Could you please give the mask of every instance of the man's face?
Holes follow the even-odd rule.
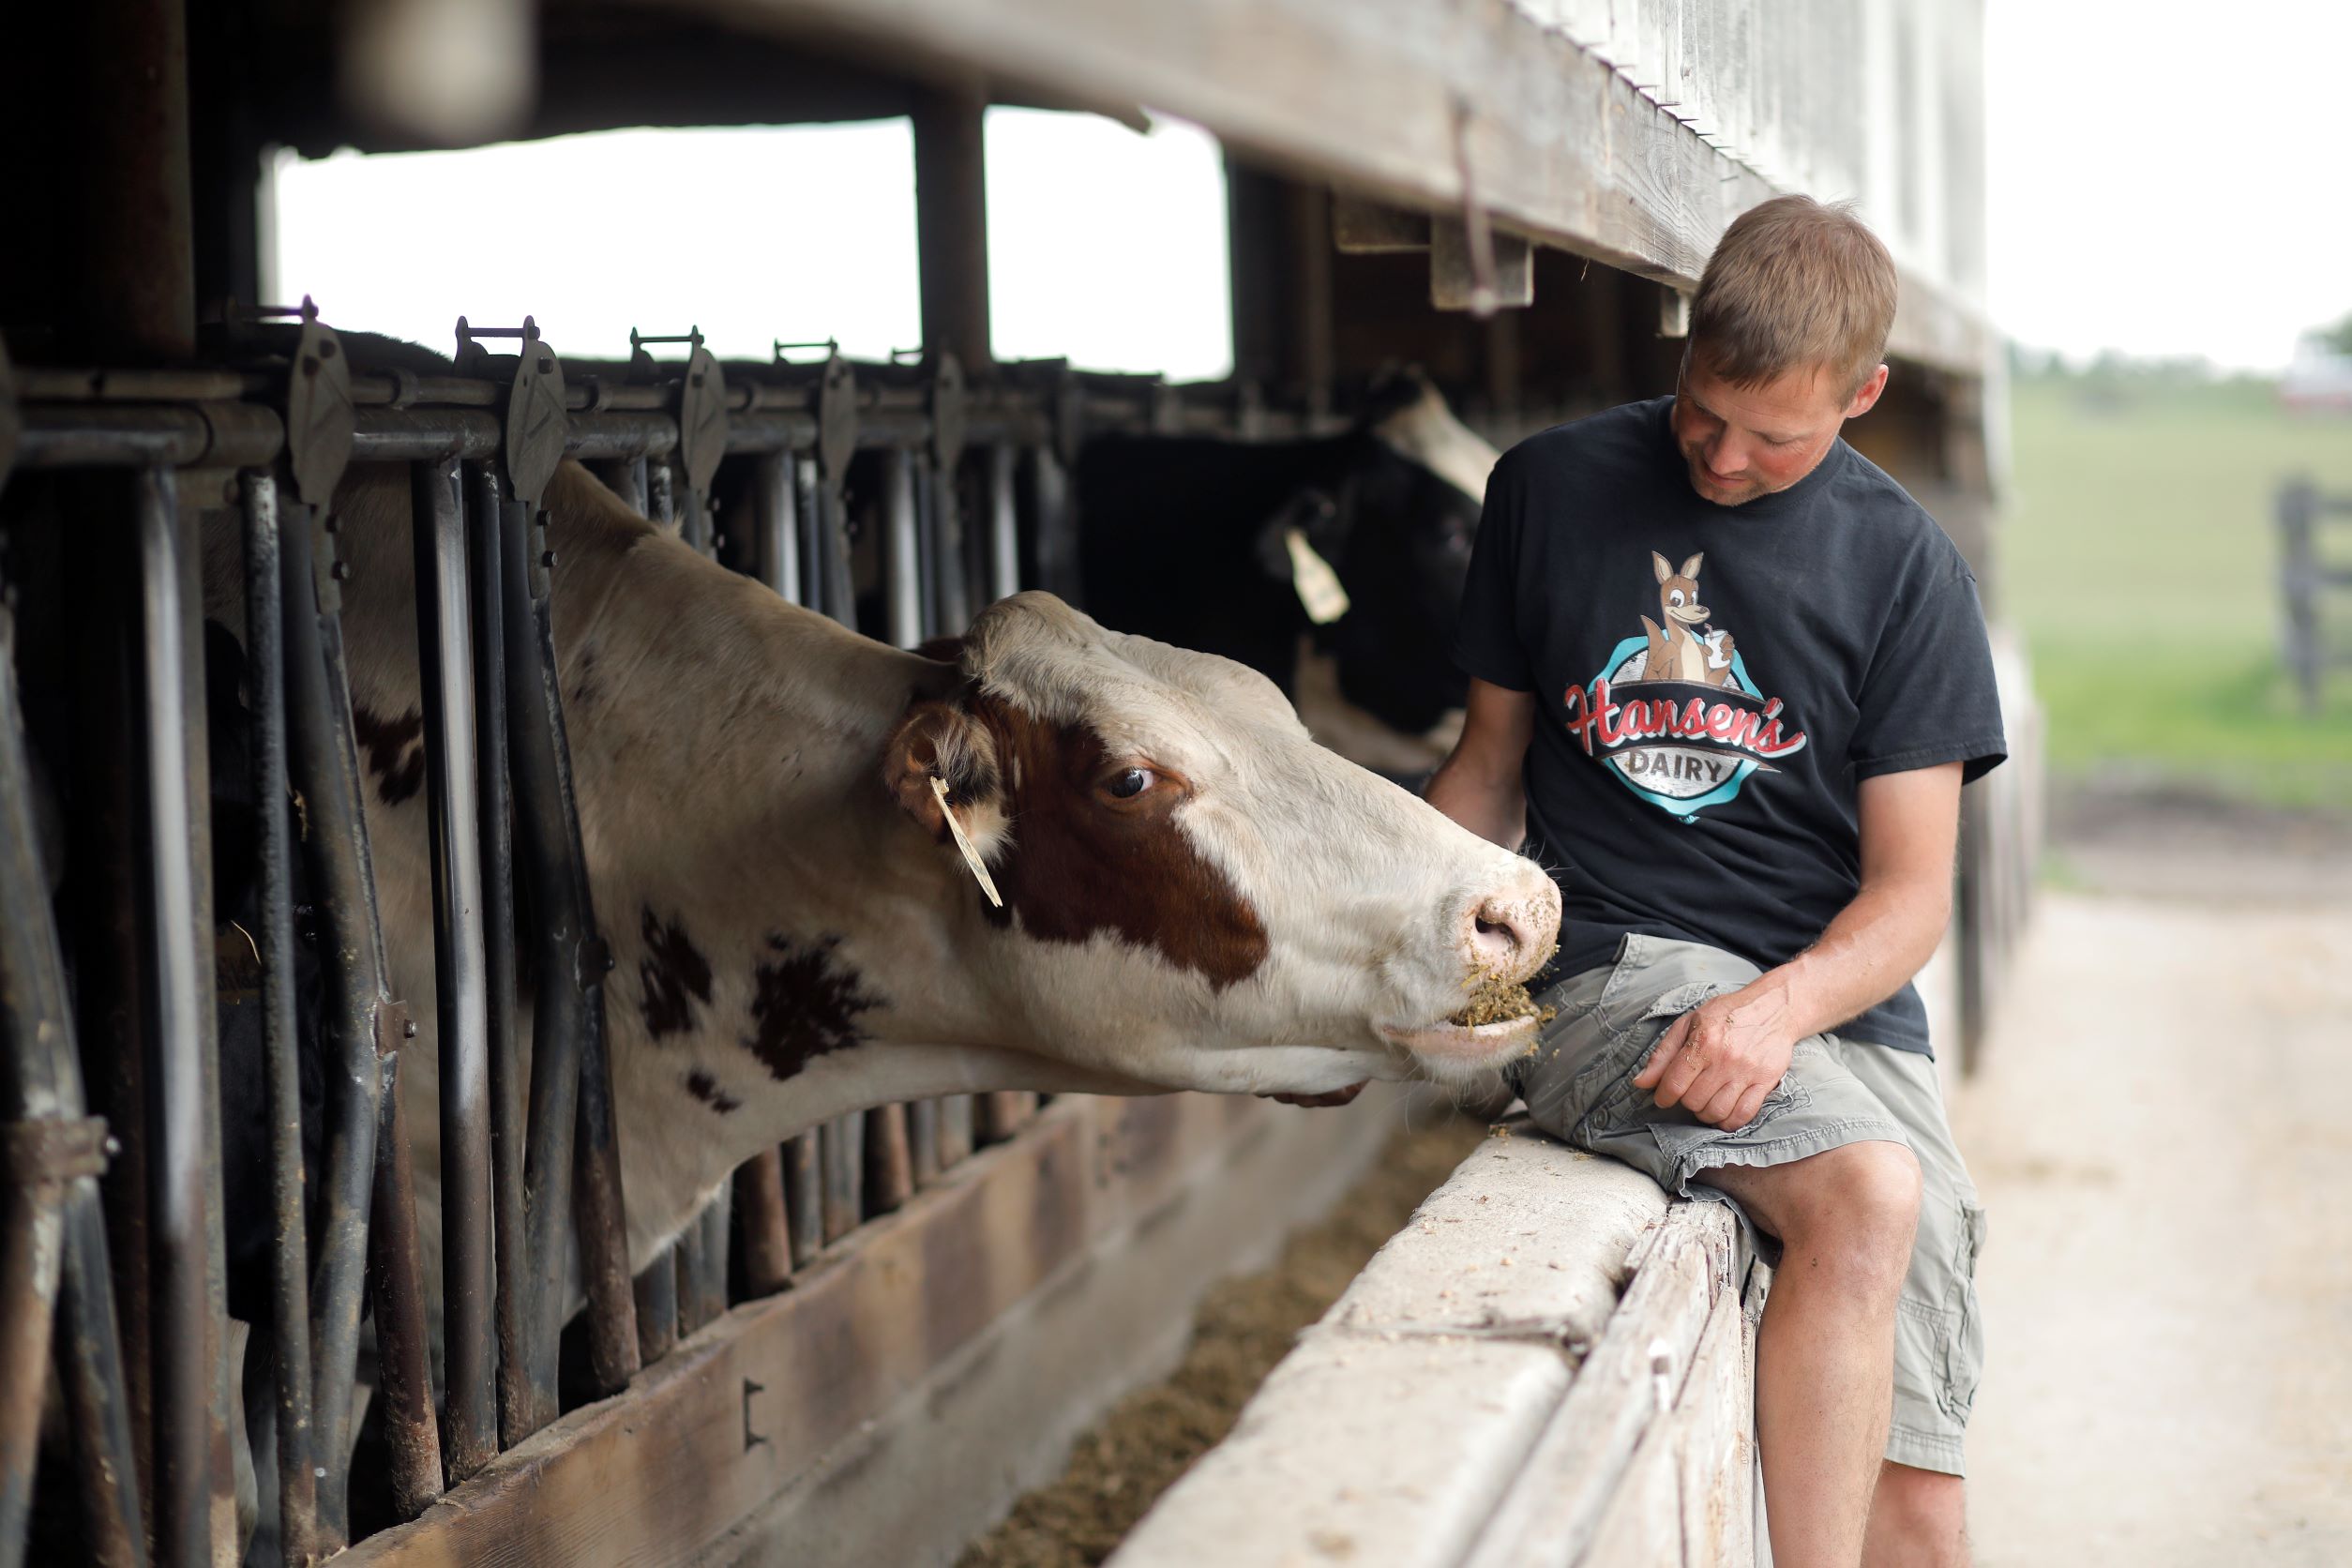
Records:
[[[1701,497],[1719,505],[1736,505],[1790,488],[1810,474],[1832,447],[1845,420],[1867,412],[1881,393],[1889,372],[1883,364],[1848,398],[1840,373],[1825,368],[1787,374],[1756,389],[1740,388],[1717,377],[1696,347],[1685,358],[1671,415],[1676,441],[1688,465],[1692,485]]]

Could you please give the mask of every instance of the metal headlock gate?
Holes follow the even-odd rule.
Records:
[[[746,1295],[772,1294],[822,1249],[1034,1116],[1038,1096],[1012,1092],[890,1106],[839,1119],[756,1157],[667,1254],[630,1278],[602,1012],[607,957],[590,896],[555,664],[544,490],[563,458],[581,458],[632,505],[792,599],[856,626],[851,466],[879,465],[878,633],[905,648],[962,630],[974,609],[1030,581],[1075,595],[1075,534],[1065,472],[1086,432],[1113,429],[1274,436],[1307,426],[1244,386],[1074,373],[1059,362],[1002,366],[972,386],[946,353],[914,363],[790,362],[721,365],[694,335],[633,339],[628,363],[564,366],[535,327],[460,327],[453,374],[364,367],[306,303],[294,329],[247,322],[243,350],[214,369],[92,371],[0,367],[0,471],[91,470],[68,522],[78,654],[112,647],[123,663],[76,657],[74,784],[113,779],[108,798],[70,796],[75,846],[107,845],[103,865],[74,864],[102,919],[76,925],[83,1052],[41,846],[9,617],[0,690],[0,1568],[24,1561],[50,1362],[69,1428],[71,1508],[41,1498],[95,1563],[196,1565],[234,1550],[219,1046],[200,521],[205,509],[240,511],[259,927],[252,932],[269,1129],[270,1323],[254,1328],[247,1401],[270,1406],[252,1453],[264,1534],[285,1563],[310,1562],[354,1538],[350,1470],[360,1414],[363,1300],[370,1304],[392,1516],[404,1519],[557,1417],[569,1247],[585,1297],[585,1392],[602,1397],[729,1306],[731,1269]],[[413,1004],[391,996],[362,806],[362,774],[341,638],[336,488],[350,462],[410,464],[433,906],[444,1225],[441,1358],[433,1365],[397,1072]],[[315,925],[324,1086],[314,1190],[306,1190],[296,918]],[[720,538],[712,496],[724,459],[748,464],[748,538]],[[535,989],[528,1082],[518,1028],[518,898],[528,901]],[[106,1122],[92,1116],[83,1063],[101,1075]],[[128,1010],[93,1024],[94,999],[113,996]],[[657,342],[686,343],[683,363],[645,355]]]

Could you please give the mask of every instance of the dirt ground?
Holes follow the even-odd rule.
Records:
[[[1992,1216],[1980,1275],[1990,1357],[1969,1439],[1972,1533],[1981,1564],[2318,1565],[2352,1563],[2352,830],[2340,819],[2281,817],[2141,796],[2062,807],[2053,864],[2064,885],[2045,893],[1977,1075],[1953,1098],[1953,1121]]]
[[[1102,1423],[1080,1439],[1061,1479],[1023,1496],[999,1528],[966,1549],[957,1568],[1080,1568],[1104,1561],[1128,1530],[1197,1456],[1226,1436],[1250,1395],[1290,1347],[1296,1333],[1321,1316],[1369,1259],[1486,1132],[1481,1124],[1453,1117],[1399,1133],[1332,1215],[1291,1237],[1273,1270],[1221,1282],[1211,1289],[1196,1316],[1194,1336],[1182,1364],[1168,1380],[1126,1395]]]

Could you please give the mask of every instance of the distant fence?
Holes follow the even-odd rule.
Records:
[[[2328,665],[2352,663],[2352,642],[2331,642],[2325,623],[2328,590],[2352,590],[2352,561],[2328,562],[2319,542],[2323,523],[2352,521],[2352,494],[2324,495],[2308,476],[2299,476],[2282,485],[2275,504],[2281,549],[2282,657],[2298,686],[2305,711],[2315,715],[2321,706],[2322,686]]]

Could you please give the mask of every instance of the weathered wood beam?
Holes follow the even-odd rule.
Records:
[[[919,1381],[1067,1266],[1166,1212],[1203,1181],[1221,1178],[1272,1137],[1322,1138],[1337,1122],[1293,1125],[1295,1114],[1250,1098],[1182,1094],[1128,1100],[1061,1096],[1015,1138],[959,1165],[897,1212],[861,1228],[855,1240],[796,1275],[784,1294],[740,1305],[634,1379],[626,1395],[576,1410],[496,1460],[407,1525],[367,1537],[340,1560],[348,1564],[605,1564],[695,1560],[799,1478],[817,1471]]]
[[[1500,226],[1662,282],[1690,288],[1729,219],[1775,192],[1754,170],[1723,154],[1596,57],[1500,0],[1435,7],[1423,0],[1353,0],[1344,5],[1291,0],[1195,0],[1179,8],[1144,0],[901,0],[883,8],[860,0],[740,0],[729,12],[743,23],[890,58],[903,70],[945,79],[974,70],[1084,98],[1147,103],[1201,123],[1238,153],[1369,198],[1436,212],[1460,213],[1467,182]],[[1981,372],[1989,332],[1975,308],[1927,279],[1907,276],[1892,346],[1896,354],[1973,374]]]

